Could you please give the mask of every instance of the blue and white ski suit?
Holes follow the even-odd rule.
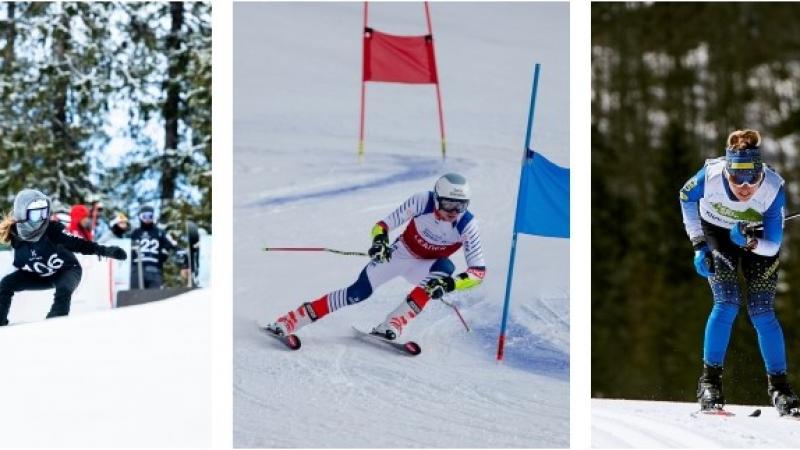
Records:
[[[747,289],[747,310],[758,335],[759,346],[768,374],[785,373],[787,368],[784,337],[774,309],[777,280],[778,254],[782,242],[785,199],[784,180],[773,170],[765,166],[764,178],[754,195],[748,201],[739,201],[732,192],[724,171],[725,158],[709,159],[702,169],[685,183],[680,192],[680,199],[686,231],[693,244],[707,243],[714,256],[714,272],[708,278],[713,294],[713,307],[706,324],[703,357],[706,364],[722,366],[734,321],[742,302],[737,269],[741,267]],[[730,230],[741,222],[751,225],[763,225],[763,230],[756,235],[758,243],[752,251],[741,248],[730,240]]]

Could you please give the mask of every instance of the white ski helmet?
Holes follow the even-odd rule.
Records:
[[[434,195],[437,209],[450,210],[456,210],[463,213],[468,207],[471,195],[470,188],[465,178],[459,174],[449,173],[440,177],[435,184],[434,191]]]

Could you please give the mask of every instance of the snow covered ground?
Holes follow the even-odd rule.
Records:
[[[569,9],[566,3],[431,3],[449,149],[445,163],[440,158],[434,87],[375,84],[367,86],[366,155],[361,163],[356,159],[361,55],[362,3],[235,3],[234,8],[234,412],[234,447],[565,447],[569,445],[569,240],[520,236],[506,364],[496,364],[494,355],[500,320],[533,64],[542,63],[533,146],[560,165],[569,165]],[[365,258],[316,253],[265,253],[263,246],[321,246],[366,251],[372,225],[415,192],[429,190],[438,176],[448,171],[462,172],[471,183],[474,197],[470,208],[480,221],[488,271],[486,282],[474,291],[451,295],[474,330],[468,334],[450,309],[434,301],[405,333],[423,346],[423,353],[414,359],[372,347],[352,337],[351,324],[369,329],[402,301],[411,287],[400,278],[388,283],[362,303],[345,308],[300,332],[304,348],[291,353],[255,329],[256,321],[266,322],[331,290],[350,285],[366,262]],[[370,26],[394,34],[425,34],[422,3],[370,3]],[[452,257],[459,271],[465,268],[461,251]]]
[[[592,399],[592,446],[598,448],[796,448],[800,440],[800,420],[780,418],[774,408],[763,406],[729,405],[725,408],[736,414],[735,418],[691,414],[698,410],[696,403]],[[748,417],[757,408],[762,410],[760,417]]]
[[[208,447],[211,442],[210,296],[208,290],[197,290],[172,299],[141,305],[0,328],[0,385],[2,389],[0,400],[0,446],[7,448],[26,447],[93,448],[142,447]]]

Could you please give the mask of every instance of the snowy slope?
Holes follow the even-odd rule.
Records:
[[[0,328],[0,384],[3,388],[0,398],[0,418],[3,447],[59,447],[96,448],[133,447],[204,447],[210,445],[211,405],[209,291],[198,290],[169,300],[106,311],[92,312],[35,323]]]
[[[569,165],[568,61],[568,4],[431,3],[448,138],[448,159],[441,162],[433,86],[367,85],[366,157],[360,164],[356,158],[360,80],[362,3],[236,3],[234,9],[234,445],[238,447],[564,447],[569,445],[569,241],[525,236],[520,237],[506,364],[496,364],[494,354],[500,319],[533,63],[543,64],[533,145],[561,165]],[[406,332],[423,346],[423,354],[411,359],[369,346],[353,338],[349,326],[372,327],[403,300],[411,286],[399,278],[381,287],[368,300],[335,313],[300,332],[304,348],[290,353],[256,330],[255,321],[268,322],[303,302],[354,282],[366,259],[323,254],[264,253],[263,246],[321,246],[366,251],[371,226],[414,193],[430,189],[438,176],[447,171],[461,171],[471,182],[474,198],[470,208],[479,218],[488,269],[487,281],[475,291],[453,295],[474,332],[467,334],[451,310],[434,301]],[[370,3],[370,26],[395,34],[424,34],[422,3]],[[460,251],[452,257],[458,270],[464,270],[464,255]]]
[[[695,403],[592,399],[592,447],[600,448],[796,448],[800,439],[800,420],[779,418],[773,407],[729,405],[725,408],[737,415],[733,417],[692,415],[698,409]],[[757,408],[762,410],[761,417],[748,417]]]

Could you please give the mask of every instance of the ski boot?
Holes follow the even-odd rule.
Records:
[[[722,384],[722,366],[718,366],[708,365],[704,363],[703,374],[699,379],[697,395],[701,411],[709,411],[722,410],[725,403]]]
[[[772,375],[768,373],[768,392],[772,400],[773,404],[780,416],[790,415],[795,416],[800,416],[800,400],[797,395],[793,392],[789,384],[786,373]]]
[[[417,285],[409,294],[404,301],[394,310],[388,314],[383,323],[373,328],[372,333],[384,337],[389,340],[394,340],[401,335],[403,328],[407,326],[422,310],[430,299],[429,294],[421,287]]]
[[[287,336],[294,333],[301,328],[317,320],[319,315],[315,310],[315,304],[319,304],[320,300],[310,303],[305,303],[296,309],[291,311],[280,317],[273,323],[270,324],[266,327],[279,336]]]

